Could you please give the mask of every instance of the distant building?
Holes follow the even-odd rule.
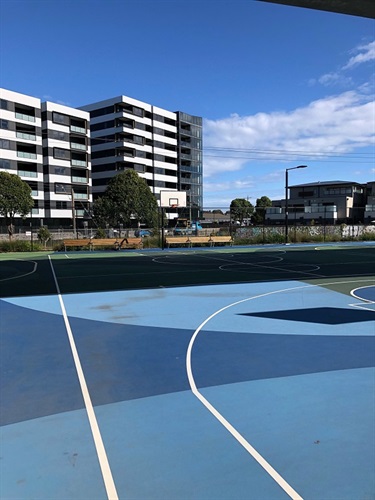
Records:
[[[369,223],[374,222],[375,220],[375,181],[371,182],[368,182],[366,186],[366,201],[364,217],[364,222]]]
[[[85,217],[92,201],[91,188],[91,178],[89,113],[73,108],[49,102],[41,103],[39,99],[1,88],[0,123],[0,170],[16,174],[31,187],[34,204],[30,217],[40,224],[62,225],[66,226],[73,225],[73,209],[75,204],[75,216],[78,220]]]
[[[92,170],[94,199],[104,193],[110,180],[120,172],[126,169],[133,169],[146,181],[158,201],[162,190],[175,190],[186,191],[188,210],[193,211],[192,217],[198,217],[203,205],[202,180],[202,118],[179,112],[172,112],[126,96],[118,96],[107,100],[86,105],[80,108],[90,113],[92,145]]]
[[[202,118],[179,111],[172,112],[125,96],[121,96],[84,106],[78,109],[50,102],[42,102],[37,98],[0,88],[0,169],[18,175],[31,186],[34,207],[30,216],[34,225],[41,224],[57,227],[83,227],[91,216],[93,199],[103,194],[111,178],[127,168],[133,169],[145,180],[158,201],[162,190],[187,192],[187,208],[178,211],[171,209],[168,214],[170,218],[181,215],[195,219],[199,218],[203,207]]]
[[[318,224],[323,222],[327,224],[368,222],[375,210],[373,210],[375,201],[375,195],[374,182],[363,184],[347,181],[325,181],[320,182],[290,186],[290,192],[288,200],[288,219],[291,224],[296,223],[300,223],[304,224],[313,222]],[[285,219],[285,200],[273,201],[273,206],[266,209],[265,222],[270,224],[275,223],[283,224]],[[372,199],[369,194],[372,193]]]

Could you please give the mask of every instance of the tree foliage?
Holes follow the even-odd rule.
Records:
[[[43,226],[39,228],[37,235],[40,242],[44,244],[44,248],[46,248],[47,243],[51,238],[51,234],[47,227],[45,226]]]
[[[17,214],[24,218],[30,212],[35,204],[31,195],[31,189],[28,184],[21,179],[18,175],[5,172],[0,172],[0,216],[4,217],[8,230],[9,239],[12,238],[14,230],[14,219]]]
[[[255,212],[252,218],[254,224],[262,224],[264,221],[266,210],[267,207],[271,207],[272,203],[271,199],[266,196],[262,196],[262,197],[257,199],[256,201]]]
[[[232,200],[230,206],[230,211],[232,220],[238,220],[242,226],[242,224],[244,219],[248,218],[253,214],[254,208],[252,204],[248,200],[241,198],[237,198]]]
[[[117,227],[121,224],[130,227],[132,219],[145,224],[149,227],[156,227],[158,218],[158,207],[157,202],[149,187],[144,179],[140,178],[138,174],[133,170],[128,169],[112,178],[103,196],[98,199],[94,204],[94,216],[98,224],[102,226],[108,224],[113,227]]]

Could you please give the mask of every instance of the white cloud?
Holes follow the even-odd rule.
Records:
[[[263,112],[248,116],[232,115],[222,119],[204,121],[204,202],[207,207],[222,207],[229,206],[231,200],[237,197],[251,197],[251,202],[255,203],[257,197],[265,195],[272,199],[284,197],[283,188],[286,167],[301,164],[309,165],[309,169],[299,171],[296,182],[314,182],[322,179],[353,180],[353,178],[370,180],[375,172],[370,170],[369,161],[374,161],[375,123],[374,85],[369,78],[358,83],[356,89],[322,97],[305,106],[291,111]],[[354,89],[352,74],[347,73],[360,65],[375,59],[375,42],[357,46],[347,62],[336,70],[325,74],[318,78],[310,80],[309,85],[314,85],[318,82],[325,86],[342,85]],[[363,148],[368,148],[365,154]]]
[[[240,171],[249,161],[293,161],[305,157],[324,158],[334,153],[343,154],[375,143],[374,113],[375,109],[371,96],[354,91],[349,91],[339,95],[331,96],[314,101],[307,106],[290,112],[259,113],[251,116],[232,115],[227,118],[216,120],[204,120],[204,144],[205,148],[204,171],[206,177],[211,177],[224,172]]]
[[[349,77],[344,76],[344,75],[339,72],[334,72],[332,73],[328,73],[321,76],[318,80],[319,83],[325,86],[331,86],[338,85],[347,86],[351,84],[353,80]]]
[[[375,40],[367,44],[357,47],[354,51],[359,53],[354,56],[350,58],[346,65],[342,66],[344,70],[353,68],[353,67],[358,65],[364,63],[375,60]]]
[[[375,40],[365,45],[358,46],[350,52],[356,54],[348,59],[349,60],[335,71],[324,74],[317,78],[311,78],[308,83],[310,87],[318,83],[324,86],[330,86],[339,85],[346,88],[353,83],[352,77],[348,76],[346,72],[353,69],[361,64],[375,60]]]

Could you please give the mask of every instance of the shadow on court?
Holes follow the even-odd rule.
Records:
[[[372,247],[354,247],[325,249],[319,252],[312,248],[278,249],[238,249],[222,250],[218,249],[169,251],[117,252],[102,252],[95,255],[81,252],[59,253],[51,256],[51,260],[61,293],[79,293],[165,287],[234,283],[248,283],[283,280],[310,281],[315,279],[340,278],[355,276],[367,277],[374,274],[375,264],[375,253]],[[56,294],[56,288],[48,255],[30,256],[25,254],[16,258],[11,255],[0,258],[0,297],[8,297]]]

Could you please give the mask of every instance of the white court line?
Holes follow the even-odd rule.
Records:
[[[281,267],[265,265],[275,262],[284,260],[283,257],[279,257],[277,261],[271,261],[267,263],[262,264],[256,263],[250,263],[238,261],[239,262],[234,262],[227,259],[219,258],[214,258],[212,259],[228,262],[228,264],[224,264],[218,267],[220,270],[225,271],[224,266],[238,265],[243,265],[252,267],[269,269],[292,273],[297,273],[305,275],[310,275],[314,277],[318,277],[323,278],[327,276],[323,275],[317,274],[307,271],[300,271]],[[314,266],[314,264],[298,264],[299,266],[303,265],[310,266]],[[321,267],[316,265],[316,270],[319,270]],[[206,257],[205,255],[202,257]],[[229,268],[229,272],[231,271]]]
[[[359,300],[370,303],[374,303],[375,302],[369,299],[366,299],[360,296],[356,295],[355,291],[365,288],[370,288],[375,287],[375,285],[369,285],[362,287],[358,287],[352,290],[350,293],[353,297]]]
[[[108,498],[111,500],[118,500],[118,496],[109,464],[104,445],[88,389],[80,360],[73,335],[68,317],[66,311],[57,280],[50,255],[48,255],[52,272],[54,279],[63,316],[74,361],[87,413],[94,441],[104,482]]]
[[[34,261],[19,259],[12,259],[12,260],[24,262],[32,262],[34,265],[33,270],[27,273],[20,275],[14,276],[7,278],[0,279],[0,281],[5,281],[9,280],[18,279],[32,274],[36,272],[37,267],[37,263]]]
[[[200,401],[246,450],[263,468],[288,495],[294,500],[304,500],[284,479],[259,453],[225,418],[199,391],[196,385],[192,370],[192,365],[191,361],[193,345],[198,335],[204,326],[213,318],[225,310],[242,303],[259,298],[288,291],[306,288],[346,283],[358,283],[358,280],[354,281],[343,281],[320,284],[312,284],[299,286],[268,292],[238,301],[223,307],[212,314],[198,326],[190,340],[187,351],[186,358],[186,367],[189,384],[192,392]],[[366,281],[374,281],[372,280],[363,280]]]

